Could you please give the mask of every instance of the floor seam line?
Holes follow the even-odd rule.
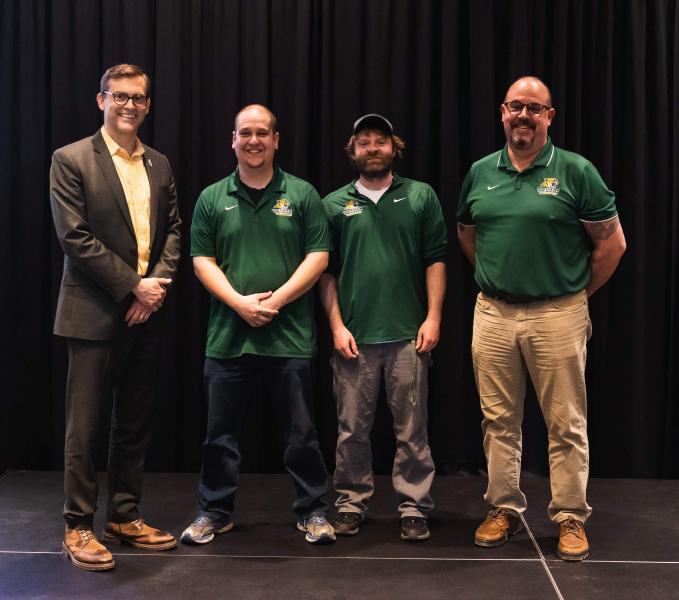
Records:
[[[452,562],[532,562],[561,563],[560,559],[539,558],[476,558],[454,557],[389,557],[353,556],[309,556],[287,555],[253,555],[231,554],[183,554],[172,552],[142,553],[134,553],[114,552],[113,556],[147,558],[151,557],[160,558],[210,558],[243,559],[322,560],[393,561]],[[679,561],[623,560],[587,560],[587,564],[608,564],[679,565]],[[0,550],[0,555],[60,555],[63,551],[36,551],[14,550]]]
[[[523,514],[520,514],[520,518],[539,556],[542,565],[556,593],[559,600],[565,600],[556,582],[544,556]]]
[[[601,559],[597,560],[590,560],[589,557],[586,561],[587,564],[594,564],[598,563],[609,564],[662,564],[679,565],[679,561],[668,561],[636,560],[605,560]],[[549,561],[547,562],[562,563],[561,559],[545,559]]]
[[[467,558],[445,557],[380,557],[358,556],[307,556],[285,555],[248,555],[226,554],[184,554],[157,552],[145,554],[137,553],[122,553],[112,552],[114,556],[136,557],[143,558],[217,558],[240,559],[281,559],[288,560],[292,559],[309,560],[355,560],[376,561],[380,560],[389,561],[414,561],[447,562],[540,562],[534,558]],[[23,555],[27,554],[44,555],[61,555],[63,551],[16,551],[0,550],[0,554],[10,554]]]
[[[286,555],[246,555],[224,554],[183,554],[172,552],[165,553],[161,552],[155,553],[136,553],[114,552],[113,555],[124,556],[180,558],[205,557],[246,558],[277,558],[310,560],[321,559],[362,560],[414,560],[427,561],[510,562],[541,562],[541,558],[479,558],[457,557],[381,557],[359,556],[308,556]],[[587,560],[587,564],[622,564],[679,565],[679,561],[645,560]],[[63,551],[0,550],[0,554],[37,554],[58,555]],[[544,559],[549,563],[562,563],[560,559]]]

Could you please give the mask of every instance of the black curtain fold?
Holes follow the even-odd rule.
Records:
[[[102,71],[119,61],[140,64],[152,77],[152,107],[140,137],[170,157],[179,191],[185,243],[178,283],[167,305],[170,316],[159,382],[158,418],[147,466],[157,470],[198,470],[204,425],[202,368],[208,298],[192,274],[188,237],[193,208],[200,190],[235,168],[231,139],[234,115],[244,103],[265,102],[278,116],[282,142],[277,160],[283,168],[314,183],[322,196],[354,177],[343,151],[353,120],[366,111],[386,113],[408,145],[399,173],[429,182],[439,195],[450,232],[448,289],[441,340],[431,374],[430,426],[432,450],[440,473],[483,470],[479,411],[469,355],[474,287],[471,269],[457,248],[455,218],[458,189],[471,163],[504,144],[498,107],[509,84],[523,74],[536,74],[550,84],[557,113],[551,132],[555,144],[590,157],[615,193],[629,248],[614,279],[590,301],[594,331],[589,347],[588,384],[592,475],[615,477],[679,477],[679,183],[679,12],[674,0],[476,0],[95,0],[4,0],[0,5],[0,266],[6,357],[0,364],[0,468],[62,468],[65,344],[50,335],[63,257],[53,232],[48,200],[50,154],[58,147],[92,134],[102,123],[95,99]],[[254,403],[243,441],[244,471],[280,471],[277,434],[265,397]],[[315,404],[323,453],[332,469],[336,421],[328,366],[330,337],[319,310],[319,353]],[[524,468],[546,474],[546,434],[533,396],[526,405]],[[389,473],[393,447],[388,411],[381,407],[373,437],[377,471]],[[100,465],[104,465],[106,442],[102,439]]]

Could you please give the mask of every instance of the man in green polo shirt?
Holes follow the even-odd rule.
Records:
[[[339,425],[334,482],[338,494],[335,530],[340,535],[356,535],[374,490],[370,438],[380,384],[384,378],[388,405],[391,409],[397,445],[392,481],[400,500],[401,538],[407,541],[425,540],[430,534],[426,518],[433,505],[430,490],[435,472],[427,437],[427,378],[431,352],[438,342],[443,298],[445,291],[445,260],[447,233],[439,202],[431,186],[393,174],[393,160],[401,155],[404,144],[385,117],[372,113],[357,120],[346,150],[359,175],[358,179],[330,194],[324,201],[333,237],[333,268],[322,276],[318,286],[332,330],[335,350],[333,358],[334,383]]]
[[[557,553],[564,560],[584,560],[590,551],[583,524],[592,512],[585,498],[588,475],[588,452],[585,373],[586,345],[591,333],[587,299],[613,275],[626,246],[612,194],[593,165],[583,157],[553,146],[547,132],[555,114],[548,87],[536,77],[523,77],[512,84],[500,108],[507,143],[505,148],[474,163],[463,184],[458,207],[458,237],[463,250],[475,269],[475,278],[481,290],[475,308],[472,347],[473,363],[484,419],[482,424],[489,479],[485,500],[493,507],[474,535],[477,546],[498,547],[521,528],[520,514],[526,509],[526,499],[519,487],[521,460],[521,426],[527,372],[535,388],[548,431],[551,497],[548,513],[552,521],[561,525]]]
[[[197,516],[181,536],[182,543],[206,543],[234,526],[232,520],[240,463],[238,439],[249,404],[262,387],[272,400],[284,445],[284,465],[296,485],[296,498],[292,507],[298,518],[297,526],[311,543],[334,542],[335,535],[326,518],[327,473],[320,450],[312,414],[311,360],[316,350],[312,287],[327,265],[330,240],[321,202],[316,190],[308,183],[285,172],[273,163],[279,140],[275,116],[263,105],[248,105],[236,115],[232,144],[239,166],[230,176],[206,188],[198,198],[191,229],[191,253],[197,277],[212,296],[206,347],[205,376],[208,410],[207,432],[204,447]]]

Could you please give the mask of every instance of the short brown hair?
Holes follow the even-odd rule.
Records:
[[[404,149],[406,145],[404,140],[395,134],[389,134],[379,131],[388,137],[391,137],[392,143],[395,150],[395,159],[402,159]],[[353,161],[355,153],[355,143],[357,134],[353,134],[349,139],[344,149],[351,161]],[[361,132],[367,130],[358,131],[359,135]]]
[[[124,63],[111,67],[106,70],[101,79],[100,84],[100,92],[102,93],[108,90],[108,82],[112,79],[131,78],[140,76],[143,77],[145,85],[145,93],[148,97],[150,89],[151,83],[149,76],[138,66]]]

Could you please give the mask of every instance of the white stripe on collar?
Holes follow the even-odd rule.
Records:
[[[554,145],[553,145],[549,160],[545,166],[549,166],[553,158],[555,152],[555,148]],[[496,168],[499,168],[499,164],[502,156],[502,152],[501,152],[498,158],[497,165],[496,163]]]
[[[550,157],[546,165],[547,167],[550,164],[554,155],[555,149],[554,145],[553,145]]]

